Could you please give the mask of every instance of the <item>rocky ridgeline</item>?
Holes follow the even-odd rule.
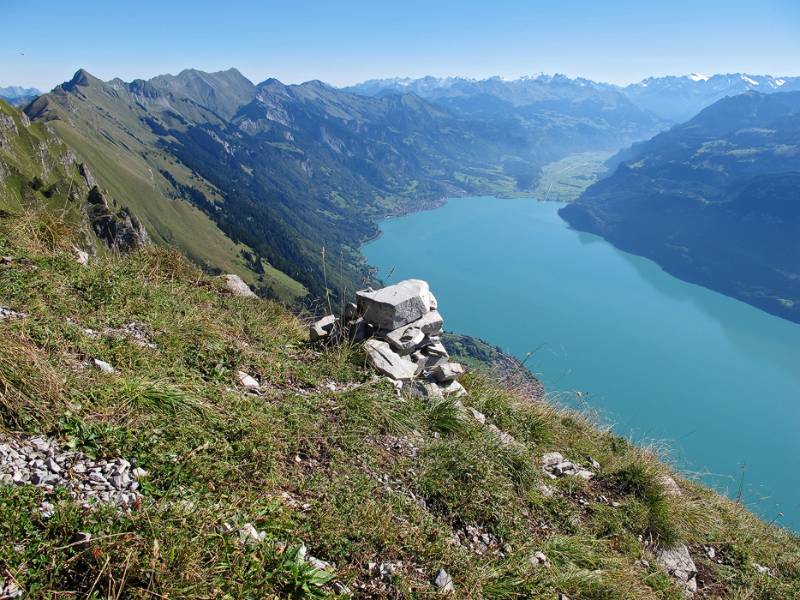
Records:
[[[309,334],[312,342],[349,340],[355,343],[363,343],[368,360],[372,367],[392,380],[398,388],[413,394],[431,398],[458,397],[466,395],[466,391],[456,379],[465,372],[462,365],[451,361],[441,339],[444,319],[439,312],[436,299],[426,281],[410,279],[377,290],[369,289],[357,292],[357,303],[348,305],[343,323],[332,314],[312,323]]]

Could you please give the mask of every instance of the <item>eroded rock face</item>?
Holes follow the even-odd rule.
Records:
[[[150,240],[148,235],[141,223],[131,213],[126,207],[114,213],[111,209],[107,200],[98,187],[94,186],[89,193],[87,205],[87,212],[92,228],[97,236],[101,239],[112,249],[124,253],[128,253],[148,244]]]

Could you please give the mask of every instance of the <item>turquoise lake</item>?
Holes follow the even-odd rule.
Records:
[[[622,252],[599,237],[570,230],[556,213],[562,204],[531,199],[455,198],[441,208],[383,221],[381,237],[364,247],[364,254],[387,284],[411,277],[429,280],[444,315],[446,329],[480,337],[521,358],[534,351],[527,364],[561,403],[597,410],[619,432],[639,443],[666,443],[673,460],[688,474],[734,497],[744,472],[744,503],[767,519],[800,531],[800,325],[774,317],[743,303],[670,276],[651,261]]]

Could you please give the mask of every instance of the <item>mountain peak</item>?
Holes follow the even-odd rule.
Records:
[[[67,84],[71,88],[78,87],[76,86],[86,87],[95,83],[99,83],[100,80],[81,67],[73,76],[73,77]]]

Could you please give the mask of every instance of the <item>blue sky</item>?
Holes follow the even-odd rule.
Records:
[[[84,0],[0,0],[0,85],[32,85],[47,90],[82,67],[104,80],[119,76],[126,80],[176,72],[188,66],[213,71],[234,66],[255,82],[273,76],[290,83],[317,78],[340,86],[373,77],[443,75],[514,77],[541,72],[561,73],[617,83],[634,82],[651,75],[745,71],[754,74],[800,75],[800,0],[725,1],[707,0],[657,2],[618,0],[564,0],[536,1],[472,0],[329,1],[291,0],[276,1]]]

